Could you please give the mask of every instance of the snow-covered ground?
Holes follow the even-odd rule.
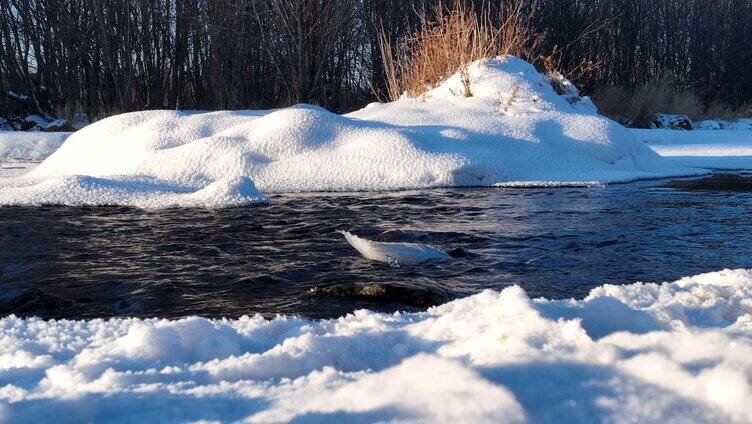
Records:
[[[707,120],[694,123],[694,128],[698,130],[752,130],[752,118],[743,118],[733,121],[729,121],[714,119],[716,120]]]
[[[66,132],[26,132],[0,131],[0,162],[8,162],[18,160],[29,162],[40,161],[45,159],[59,148],[62,144],[72,133]]]
[[[273,111],[225,111],[206,113],[171,111],[147,111],[114,116],[82,128],[42,164],[22,178],[0,181],[0,204],[122,204],[142,207],[183,206],[228,206],[265,200],[263,193],[311,191],[365,191],[526,183],[602,183],[691,174],[697,171],[667,162],[634,138],[632,133],[614,122],[598,115],[589,99],[573,96],[573,91],[558,96],[547,79],[527,63],[512,56],[476,62],[468,68],[473,96],[464,98],[460,75],[455,75],[420,98],[403,98],[393,103],[373,104],[347,115],[337,115],[318,107],[301,105]]]
[[[7,317],[0,321],[0,421],[20,423],[43,422],[177,422],[208,420],[262,422],[403,421],[418,422],[752,422],[752,270],[728,270],[680,279],[671,283],[598,287],[583,301],[530,300],[519,286],[485,292],[418,313],[384,314],[362,310],[335,320],[311,321],[288,316],[265,320],[259,316],[230,320],[212,320],[196,317],[174,321],[130,319],[78,321],[48,321]]]
[[[647,143],[654,151],[678,164],[693,167],[719,169],[752,169],[752,130],[698,130],[688,131],[666,130],[652,130],[632,129],[633,132],[638,139]]]
[[[25,174],[38,165],[38,163],[46,158],[59,148],[65,140],[69,137],[71,133],[65,132],[24,132],[0,131],[0,178],[16,177]]]

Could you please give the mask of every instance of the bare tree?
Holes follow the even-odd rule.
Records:
[[[208,109],[277,107],[302,102],[319,104],[337,112],[356,108],[374,99],[373,93],[385,93],[386,81],[378,40],[381,29],[391,44],[414,32],[424,21],[432,19],[437,5],[447,6],[452,2],[431,0],[0,0],[0,116],[21,129],[25,115],[72,117],[80,112],[94,119],[129,110],[164,108]],[[599,62],[602,67],[577,82],[587,89],[607,85],[638,86],[670,73],[673,81],[700,94],[706,105],[722,101],[736,106],[752,101],[752,0],[520,0],[530,15],[536,32],[545,34],[544,49],[558,51],[562,67],[572,67],[588,58]],[[465,0],[472,10],[492,16],[512,0]]]

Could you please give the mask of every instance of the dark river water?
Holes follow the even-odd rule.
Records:
[[[82,318],[120,316],[178,317],[192,315],[235,317],[246,314],[295,314],[310,317],[336,317],[362,307],[384,311],[415,310],[490,288],[497,289],[518,283],[533,297],[564,298],[585,296],[591,288],[605,283],[658,282],[725,268],[752,267],[752,176],[717,175],[704,178],[673,181],[651,181],[591,188],[512,189],[502,188],[470,188],[390,193],[293,195],[275,196],[271,205],[219,210],[179,209],[152,211],[115,207],[0,207],[0,315]],[[344,229],[373,240],[427,243],[452,253],[453,260],[408,267],[398,267],[366,261],[336,231]]]

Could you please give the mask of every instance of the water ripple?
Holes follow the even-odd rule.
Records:
[[[234,317],[245,314],[296,314],[311,317],[335,317],[362,307],[384,311],[425,309],[428,301],[410,302],[410,289],[441,294],[441,299],[462,296],[488,288],[497,289],[520,283],[530,295],[554,298],[585,296],[593,286],[641,281],[661,281],[723,268],[752,267],[752,253],[747,239],[752,232],[750,183],[742,177],[713,177],[722,187],[713,191],[713,180],[693,179],[666,183],[648,182],[592,188],[552,189],[469,188],[393,193],[296,195],[274,196],[272,205],[220,210],[180,209],[149,211],[118,207],[0,207],[0,314],[37,315],[45,317],[142,316],[178,317],[193,314]],[[369,239],[392,242],[411,242],[435,245],[452,254],[452,261],[399,268],[364,260],[344,240],[337,230],[348,230]],[[386,287],[391,296],[385,300],[360,294],[360,287]]]

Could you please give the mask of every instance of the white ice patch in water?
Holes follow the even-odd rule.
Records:
[[[0,204],[78,203],[108,203],[152,206],[180,204],[172,201],[142,202],[148,191],[70,191],[66,199],[47,189],[46,181],[77,176],[97,177],[119,187],[134,180],[151,182],[178,196],[199,191],[222,179],[249,178],[261,192],[376,191],[457,186],[488,186],[508,182],[618,182],[639,179],[700,173],[665,160],[634,138],[630,131],[586,108],[576,107],[555,93],[548,80],[524,61],[511,56],[475,62],[468,67],[473,97],[461,97],[461,77],[456,74],[418,99],[405,98],[387,104],[372,104],[348,115],[337,115],[315,106],[303,105],[271,111],[224,111],[205,113],[173,111],[146,111],[113,116],[80,129],[38,167],[14,183],[0,182]],[[221,206],[223,198],[217,197],[207,205]],[[225,197],[227,205],[234,204],[236,197]]]
[[[422,244],[397,242],[378,242],[365,239],[352,234],[346,231],[340,231],[344,236],[348,243],[355,249],[365,258],[370,260],[398,265],[405,265],[410,266],[431,260],[445,260],[451,258],[447,253],[434,247]]]
[[[0,420],[17,423],[60,422],[179,422],[203,420],[262,422],[449,422],[454,423],[545,422],[752,422],[752,271],[726,270],[659,284],[607,285],[594,289],[585,300],[532,300],[516,285],[498,292],[490,290],[418,313],[385,314],[361,310],[337,319],[316,321],[282,316],[267,321],[260,316],[218,321],[195,317],[172,321],[156,319],[119,319],[82,321],[23,319],[11,316],[0,320]]]

